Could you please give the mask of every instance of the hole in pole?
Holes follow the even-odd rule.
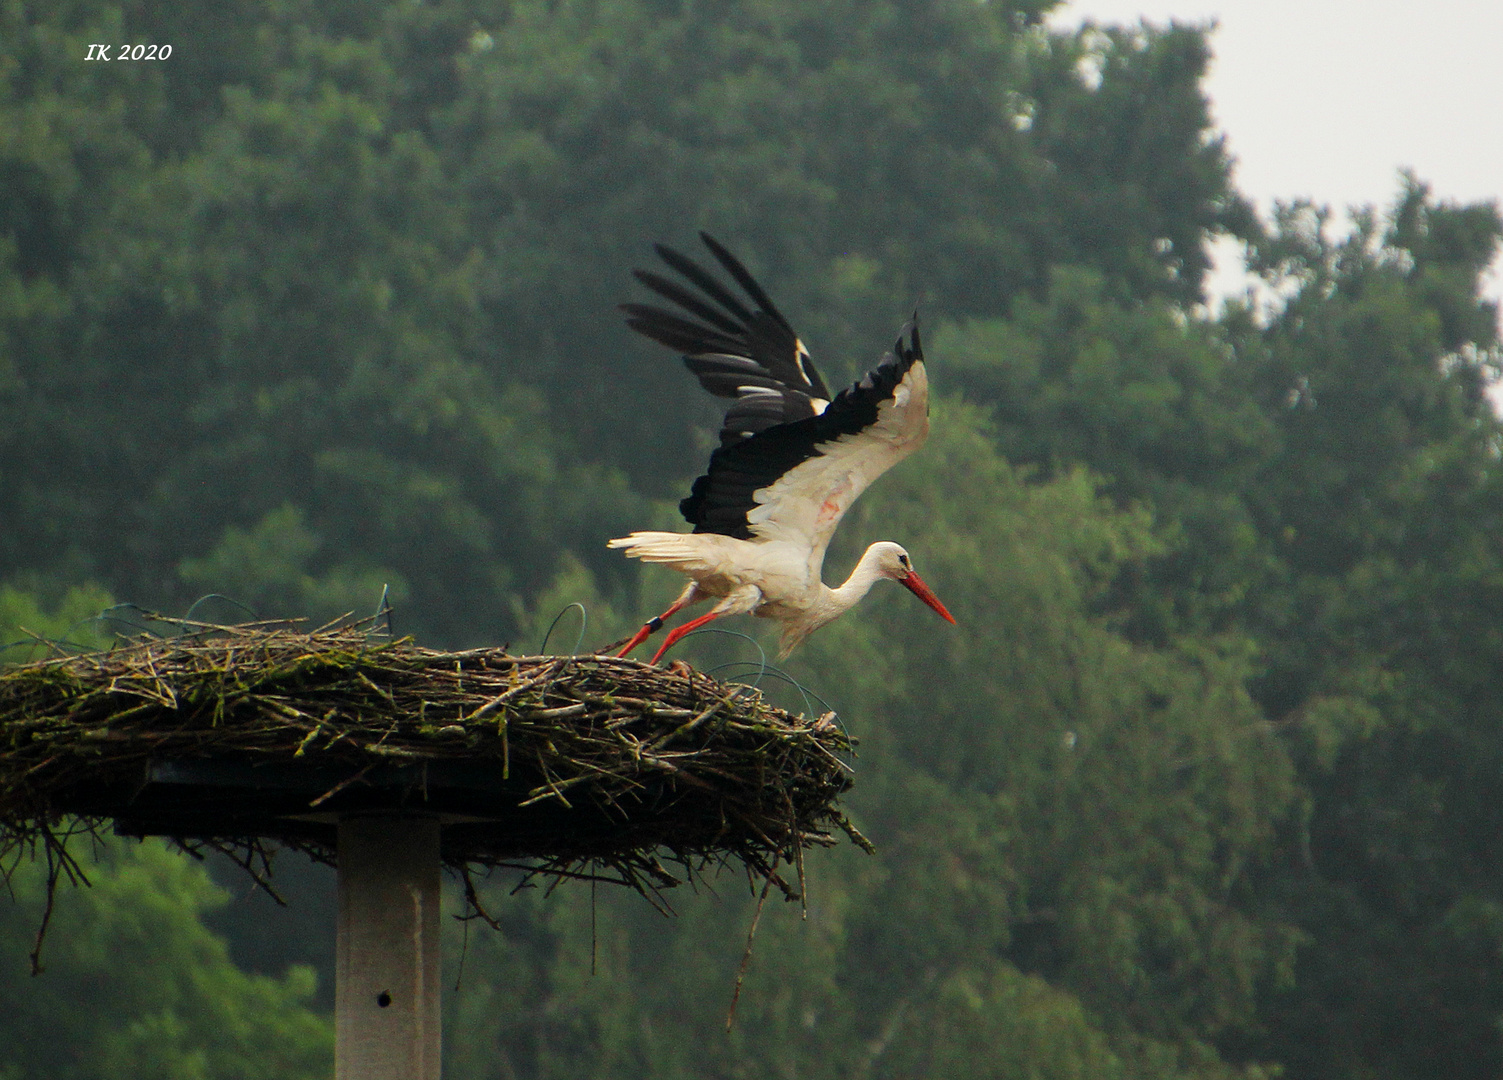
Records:
[[[376,1000],[379,1007],[384,1008],[389,1007],[392,1002],[392,996],[388,991],[384,990],[377,995]]]

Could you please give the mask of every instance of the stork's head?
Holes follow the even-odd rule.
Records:
[[[879,573],[883,576],[899,582],[947,621],[954,624],[955,619],[913,569],[911,557],[902,546],[890,541],[883,541],[873,545],[871,550]]]

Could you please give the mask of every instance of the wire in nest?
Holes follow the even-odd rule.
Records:
[[[706,674],[717,677],[720,672],[741,668],[756,668],[756,674],[748,685],[757,690],[765,677],[770,676],[796,689],[803,699],[806,714],[815,715],[814,702],[818,702],[824,712],[820,715],[828,715],[844,734],[849,735],[837,712],[819,695],[806,687],[784,670],[768,663],[766,651],[754,637],[738,631],[709,627],[695,631],[686,637],[692,637],[702,634],[719,634],[742,639],[752,644],[759,653],[759,661],[739,660],[729,661],[708,670]]]
[[[258,618],[257,613],[249,606],[227,595],[214,593],[200,595],[189,607],[186,613],[179,617],[168,616],[129,602],[112,605],[98,614],[80,622],[103,621],[120,624],[135,632],[161,639],[170,636],[159,631],[155,626],[163,624],[175,628],[178,634],[194,633],[201,624],[195,623],[193,616],[200,606],[212,600],[220,600],[248,614],[253,620]],[[132,612],[139,616],[138,620],[128,619],[113,613],[122,611]]]
[[[22,628],[30,636],[0,645],[0,653],[15,648],[44,646],[52,653],[58,655],[78,654],[93,651],[100,647],[97,641],[93,643],[74,641],[71,636],[78,628],[93,624],[112,625],[115,638],[123,637],[121,626],[135,632],[151,634],[152,630],[141,622],[123,617],[114,613],[122,611],[132,611],[150,617],[150,613],[136,605],[127,603],[112,605],[93,615],[74,621],[57,636],[48,636],[33,633]]]
[[[714,627],[710,627],[693,632],[686,637],[693,637],[702,634],[716,634],[739,638],[753,645],[759,653],[758,674],[750,685],[754,687],[758,686],[762,677],[771,669],[768,664],[766,651],[756,639],[743,632]],[[712,675],[723,668],[741,665],[750,665],[750,661],[733,661],[712,669],[706,673]]]
[[[134,632],[159,636],[147,623],[161,621],[153,613],[135,604],[127,602],[113,605],[104,609],[96,615],[81,622],[94,621],[120,625]],[[116,614],[118,612],[129,612],[142,618],[136,619]],[[114,632],[119,635],[118,629]]]
[[[89,647],[81,643],[69,641],[61,638],[51,638],[40,635],[34,635],[0,644],[0,655],[14,649],[44,647],[56,654],[65,654],[70,650],[81,653],[89,651]],[[33,654],[29,654],[21,663],[29,662]]]
[[[769,676],[793,687],[803,697],[806,714],[828,717],[848,739],[850,734],[838,712],[832,708],[824,698],[806,687],[781,669],[764,667],[758,678]],[[738,667],[752,667],[752,661],[733,661],[717,666],[706,674],[715,675],[719,672]],[[816,711],[812,705],[816,702],[822,707],[822,712]]]
[[[211,600],[220,600],[233,606],[248,614],[252,620],[256,620],[260,617],[254,610],[247,605],[227,595],[216,593],[204,594],[196,599],[182,618],[185,621],[191,621],[199,606]]]
[[[539,655],[547,655],[547,648],[548,642],[554,630],[563,617],[572,609],[578,609],[581,619],[581,624],[573,647],[569,655],[574,656],[578,655],[588,624],[588,613],[583,604],[578,602],[573,602],[565,607],[556,615],[545,634],[539,649]]]
[[[380,634],[377,628],[383,615],[386,619],[385,636],[390,639],[395,639],[393,616],[395,610],[389,602],[389,583],[383,583],[381,595],[376,610],[370,618],[371,625],[367,633],[368,637]]]
[[[802,696],[806,713],[815,713],[814,705],[816,701],[821,707],[822,713],[835,713],[827,701],[781,669],[764,666],[758,672],[758,681],[766,677],[770,677],[794,688]],[[739,668],[749,669],[755,666],[752,661],[731,661],[717,666],[705,673],[719,677],[718,673]],[[760,688],[757,683],[750,683],[755,688]]]
[[[157,628],[164,624],[174,628],[181,634],[197,632],[199,628],[192,619],[200,606],[211,600],[222,601],[248,614],[253,619],[257,618],[256,612],[246,604],[224,594],[210,593],[198,597],[189,607],[185,615],[177,618],[163,615],[130,602],[113,604],[92,615],[74,621],[58,636],[33,635],[12,642],[0,644],[0,653],[22,646],[44,646],[55,655],[82,654],[100,649],[100,644],[72,640],[71,635],[81,627],[96,624],[109,628],[117,642],[133,633],[160,639],[170,636]]]

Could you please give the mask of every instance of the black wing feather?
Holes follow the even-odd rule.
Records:
[[[671,348],[697,355],[714,350],[734,355],[742,349],[742,335],[732,336],[713,331],[661,309],[639,304],[624,304],[619,306],[628,316],[627,323],[629,327]]]
[[[689,496],[680,502],[680,511],[698,533],[716,533],[744,539],[754,538],[746,516],[757,505],[754,493],[771,485],[790,470],[821,453],[820,447],[846,434],[856,434],[877,422],[880,403],[890,398],[912,365],[924,359],[915,317],[876,368],[851,387],[841,392],[822,413],[792,422],[768,426],[752,436],[714,450],[707,472],[696,480]]]
[[[722,245],[707,233],[701,231],[700,236],[702,241],[722,265],[735,279],[758,306],[792,334],[792,327],[779,311],[765,292],[740,262]]]
[[[665,245],[655,243],[654,250],[667,264],[692,282],[743,323],[751,319],[753,313],[749,310],[715,278],[693,261]]]
[[[705,245],[753,303],[749,306],[706,269],[666,245],[654,245],[659,257],[698,291],[649,270],[633,271],[640,283],[677,307],[678,311],[637,303],[622,305],[629,327],[683,354],[687,366],[711,394],[736,400],[726,413],[721,433],[721,445],[730,445],[777,424],[814,416],[831,395],[793,329],[745,267],[714,238],[701,233]]]
[[[744,327],[733,319],[727,317],[683,287],[672,281],[650,271],[637,269],[633,271],[633,276],[659,294],[726,333],[734,335],[742,332]]]

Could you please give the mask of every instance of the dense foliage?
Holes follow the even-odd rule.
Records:
[[[74,891],[60,906],[39,954],[44,973],[34,978],[10,948],[0,975],[0,995],[6,1034],[1,1077],[143,1080],[288,1080],[328,1076],[332,1065],[333,1033],[331,1020],[310,1010],[316,975],[307,965],[294,966],[281,978],[247,974],[232,962],[225,942],[202,925],[204,915],[225,902],[225,891],[212,884],[198,867],[160,842],[90,852],[88,843],[75,845],[91,887]],[[40,861],[22,866],[9,880],[15,897],[0,907],[0,936],[11,946],[32,941],[45,891],[45,869]]]
[[[602,542],[632,527],[665,524],[712,437],[715,414],[676,362],[627,333],[614,311],[656,239],[687,248],[705,227],[739,251],[799,327],[833,384],[870,362],[918,303],[938,394],[931,443],[861,500],[831,552],[832,579],[874,538],[901,540],[961,622],[950,629],[899,595],[879,594],[811,640],[789,670],[835,706],[863,744],[852,812],[880,850],[811,859],[811,906],[767,913],[732,1033],[722,1023],[755,898],[728,880],[666,921],[636,900],[580,889],[496,895],[502,931],[455,933],[446,1063],[454,1078],[670,1076],[991,1077],[1484,1077],[1503,1069],[1503,705],[1503,442],[1483,391],[1499,363],[1497,310],[1478,293],[1503,231],[1496,206],[1447,204],[1407,176],[1392,207],[1334,231],[1321,208],[1292,204],[1260,223],[1239,194],[1201,92],[1209,32],[1188,26],[1046,30],[1047,0],[769,0],[735,5],[673,0],[185,3],[0,1],[0,645],[32,632],[94,642],[110,597],[177,612],[213,592],[265,614],[369,612],[389,585],[401,630],[434,645],[540,641],[562,607],[586,605],[585,648],[610,641],[667,600],[679,584],[610,556]],[[257,919],[217,921],[203,876],[149,847],[106,854],[94,889],[60,901],[53,971],[27,982],[35,879],[16,877],[20,906],[4,914],[0,1076],[260,1075],[235,1055],[276,1044],[275,1075],[320,1071],[328,1040],[305,973],[246,976],[208,923],[261,968],[326,959],[327,941],[291,933],[268,955]],[[1218,232],[1242,238],[1273,299],[1205,311],[1205,243]],[[170,61],[85,61],[96,43],[170,42]],[[698,637],[683,652],[707,665],[754,649]],[[69,1003],[78,984],[111,1006]]]

